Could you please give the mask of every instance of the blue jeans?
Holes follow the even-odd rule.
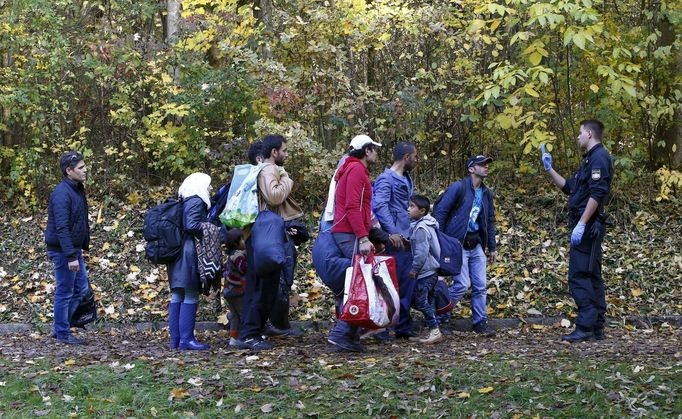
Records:
[[[336,242],[344,257],[351,259],[353,256],[356,243],[356,236],[352,233],[332,233],[334,241]],[[344,337],[353,340],[359,339],[358,327],[350,325],[344,321],[338,320],[330,333],[330,338],[335,338]],[[342,295],[337,296],[335,302],[337,318],[339,316],[343,307],[343,293]]]
[[[48,256],[53,263],[55,268],[55,280],[56,284],[55,288],[54,307],[54,333],[56,337],[66,338],[71,334],[70,327],[70,321],[72,316],[79,304],[82,296],[88,289],[89,284],[81,251],[78,256],[79,269],[76,273],[69,270],[67,257],[64,253],[55,251],[48,251]]]
[[[462,250],[463,263],[460,274],[454,277],[453,285],[449,289],[449,293],[453,304],[456,304],[464,295],[469,288],[472,288],[471,300],[472,312],[472,323],[475,325],[486,321],[487,317],[486,310],[486,257],[480,244],[471,250]]]
[[[424,316],[428,328],[433,329],[438,327],[438,323],[435,316],[434,299],[434,290],[438,277],[435,273],[433,274],[416,280],[415,296],[415,306]]]

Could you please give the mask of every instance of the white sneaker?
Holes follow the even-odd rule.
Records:
[[[443,336],[438,328],[435,328],[430,330],[428,336],[424,339],[420,339],[419,341],[420,343],[429,344],[435,343],[443,339]]]

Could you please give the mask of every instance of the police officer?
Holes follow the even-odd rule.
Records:
[[[579,135],[577,139],[580,146],[585,151],[580,168],[571,179],[566,180],[552,168],[552,157],[542,143],[542,161],[545,170],[550,176],[555,184],[568,196],[569,216],[569,226],[571,230],[569,266],[569,288],[578,308],[575,331],[562,337],[563,341],[576,342],[588,340],[593,337],[598,340],[604,339],[604,329],[606,306],[604,285],[601,273],[601,242],[605,234],[605,222],[604,205],[609,194],[613,170],[611,156],[601,143],[604,130],[604,124],[595,119],[581,121]]]

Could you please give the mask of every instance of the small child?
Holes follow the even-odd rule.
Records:
[[[437,271],[439,267],[438,256],[440,252],[436,232],[439,223],[429,214],[430,202],[424,195],[413,195],[410,200],[408,211],[411,220],[410,235],[410,243],[413,260],[412,269],[409,277],[417,281],[414,297],[416,308],[423,313],[429,332],[426,338],[418,339],[419,342],[429,344],[437,342],[443,339],[435,314],[434,301],[434,291],[438,278]]]
[[[223,295],[229,310],[230,337],[229,346],[236,346],[239,330],[240,319],[243,303],[243,299],[245,288],[245,277],[247,269],[247,263],[243,230],[239,229],[231,229],[226,234],[224,242],[228,249],[228,258],[224,268],[224,280]]]

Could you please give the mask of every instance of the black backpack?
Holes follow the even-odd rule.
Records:
[[[163,203],[147,211],[144,217],[144,225],[143,234],[146,241],[145,250],[146,256],[153,264],[166,264],[176,261],[182,251],[183,229],[183,215],[182,200],[171,199],[167,200]]]

